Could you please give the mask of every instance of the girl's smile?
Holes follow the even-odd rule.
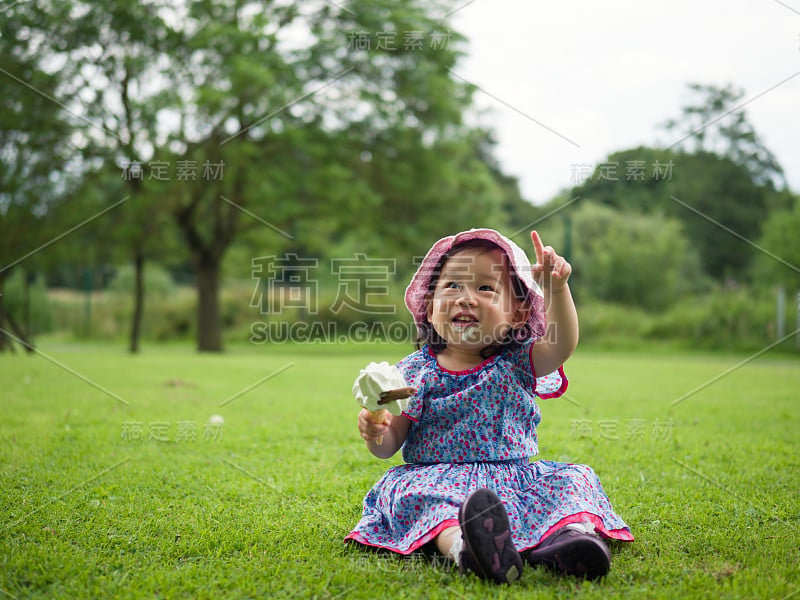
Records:
[[[478,319],[475,315],[470,312],[461,311],[453,319],[454,324],[465,328],[471,326],[478,326]]]

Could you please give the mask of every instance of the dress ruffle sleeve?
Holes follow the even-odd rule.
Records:
[[[562,395],[568,387],[568,381],[562,366],[557,370],[541,377],[537,377],[532,354],[536,340],[529,340],[507,353],[509,361],[513,364],[518,380],[533,393],[542,399],[556,398]]]

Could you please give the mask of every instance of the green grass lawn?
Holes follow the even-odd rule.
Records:
[[[637,541],[615,547],[611,574],[600,583],[582,583],[529,568],[515,586],[499,588],[420,557],[404,559],[367,552],[341,542],[360,515],[362,496],[396,458],[382,462],[366,452],[355,428],[357,409],[349,391],[358,369],[370,360],[398,360],[407,350],[396,346],[280,346],[232,349],[224,355],[198,356],[186,348],[146,348],[142,356],[129,357],[118,347],[53,345],[41,347],[46,356],[0,355],[0,530],[0,597],[367,598],[564,598],[800,598],[800,361],[767,355],[731,371],[744,357],[660,353],[612,354],[580,349],[566,367],[571,384],[566,398],[542,402],[541,458],[587,463],[596,470],[617,512],[630,524]],[[213,414],[225,417],[222,425],[209,422]]]

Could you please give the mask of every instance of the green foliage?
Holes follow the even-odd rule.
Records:
[[[190,3],[68,0],[64,2],[16,3],[4,9],[0,32],[0,58],[12,83],[0,102],[0,267],[49,241],[60,240],[27,259],[26,269],[52,272],[126,264],[194,269],[198,295],[169,313],[169,298],[153,298],[146,307],[159,312],[142,326],[152,340],[196,333],[201,348],[221,349],[221,327],[228,336],[246,335],[249,317],[218,288],[225,275],[244,279],[251,257],[295,255],[322,261],[361,254],[397,260],[396,280],[407,281],[417,257],[437,238],[475,225],[512,231],[526,248],[529,224],[536,223],[553,245],[576,264],[575,290],[579,300],[611,302],[648,311],[665,311],[681,297],[710,289],[709,281],[797,287],[794,269],[762,258],[747,241],[756,240],[788,264],[797,266],[795,202],[788,190],[775,191],[783,172],[736,104],[744,92],[735,88],[692,84],[693,99],[667,127],[684,137],[668,149],[643,147],[613,152],[586,182],[542,207],[524,202],[515,179],[504,174],[493,154],[493,134],[464,123],[475,89],[453,74],[466,40],[450,27],[451,1],[353,0],[345,4],[206,0]],[[119,320],[129,318],[134,339],[142,304],[131,306],[121,302],[96,329],[87,329],[80,309],[70,321],[82,335],[120,336]],[[346,312],[323,316],[343,326],[358,320]],[[582,200],[549,221],[544,216],[578,196]],[[193,174],[177,176],[179,165],[189,166]],[[126,282],[138,304],[143,297]],[[184,322],[193,309],[198,323]],[[130,161],[142,165],[136,177]]]
[[[772,185],[755,183],[747,169],[734,163],[731,159],[702,151],[689,153],[642,147],[613,153],[595,171],[587,181],[573,190],[573,195],[626,211],[678,218],[686,235],[699,256],[703,272],[719,281],[729,277],[738,281],[747,280],[753,255],[751,247],[731,231],[750,240],[757,240],[770,206],[782,202]],[[646,166],[643,179],[630,177],[629,168],[638,164]]]
[[[649,310],[661,310],[672,304],[681,294],[698,285],[697,261],[683,233],[679,222],[674,219],[619,212],[594,203],[582,203],[572,216],[573,225],[575,281],[576,293],[594,297],[606,302],[616,302]]]
[[[581,292],[580,285],[576,289],[582,347],[645,349],[663,346],[678,348],[752,352],[765,348],[777,340],[776,299],[773,289],[715,286],[700,294],[685,296],[662,311],[645,310],[641,307],[601,301]],[[372,310],[365,310],[363,297],[351,302],[345,297],[352,289],[338,288],[332,281],[322,281],[314,302],[305,306],[278,303],[274,311],[259,304],[260,296],[253,283],[225,281],[221,297],[221,311],[225,341],[235,344],[250,343],[261,348],[294,341],[324,346],[385,341],[413,345],[415,330],[402,300],[402,285],[391,284],[387,293],[370,298]],[[37,331],[84,340],[122,340],[133,309],[129,295],[115,291],[87,294],[59,290],[52,291],[41,301],[34,296],[34,310],[42,309],[43,320],[32,311]],[[186,342],[195,335],[196,298],[191,288],[173,285],[161,279],[167,295],[149,295],[142,327],[143,342]],[[785,307],[786,333],[792,331],[797,318],[797,308],[790,295]],[[778,348],[789,353],[800,350],[797,339],[791,338]]]
[[[497,184],[476,155],[472,132],[461,123],[461,113],[470,101],[471,89],[447,71],[455,64],[460,37],[444,25],[448,3],[386,2],[352,2],[347,9],[324,3],[303,12],[293,3],[254,2],[246,6],[213,0],[180,5],[164,2],[107,2],[98,6],[77,0],[43,5],[22,35],[42,39],[43,54],[29,57],[31,65],[57,60],[70,66],[53,78],[53,97],[81,96],[73,110],[73,139],[78,140],[92,170],[72,196],[72,211],[90,218],[126,197],[125,205],[83,232],[82,245],[94,262],[167,260],[179,234],[198,273],[200,335],[218,350],[214,332],[220,325],[215,301],[221,260],[234,242],[315,256],[332,246],[367,241],[366,248],[377,248],[389,234],[401,231],[394,248],[418,251],[433,233],[425,229],[410,233],[423,209],[431,215],[427,221],[449,231],[454,224],[452,204],[459,201],[462,225],[467,217],[493,223],[502,221]],[[392,223],[392,232],[366,225],[356,234],[351,215],[371,212],[378,223]],[[18,35],[4,36],[3,55],[14,55],[24,45]],[[411,49],[404,44],[409,32],[422,32],[425,42]],[[20,6],[8,10],[9,25],[31,14]],[[199,175],[175,177],[178,164],[193,164]],[[383,48],[377,43],[382,32],[393,32],[396,41]],[[368,48],[355,45],[348,33],[368,36]],[[206,164],[221,166],[217,176],[206,177]],[[438,46],[430,43],[435,34],[447,36]],[[179,233],[167,226],[173,216]]]
[[[159,264],[153,264],[146,267],[144,274],[144,286],[149,298],[156,301],[162,300],[175,292],[176,286],[169,272]],[[108,286],[108,291],[128,297],[133,294],[135,284],[134,279],[135,275],[134,268],[128,264],[116,268],[113,278]]]
[[[763,234],[759,242],[760,247],[765,250],[758,254],[754,266],[754,279],[762,285],[782,285],[789,293],[800,292],[800,198],[795,197],[793,209],[777,210],[771,213],[763,227]]]
[[[683,299],[669,308],[663,315],[656,316],[644,332],[644,336],[649,339],[682,341],[687,346],[705,349],[734,350],[760,350],[776,340],[776,299],[771,290],[733,286],[725,287],[721,286],[708,293]],[[791,350],[795,342],[787,342],[784,347]],[[792,313],[791,306],[787,312]]]
[[[40,31],[40,13],[33,3],[22,2],[3,6],[0,22],[0,62],[2,66],[3,92],[0,96],[0,293],[4,281],[28,254],[63,231],[63,222],[54,223],[53,212],[80,172],[81,158],[70,145],[71,129],[66,115],[50,98],[56,94],[60,83],[60,75],[45,67],[48,56],[47,36]],[[53,265],[56,257],[35,255],[28,258],[27,270],[49,263]],[[0,327],[7,327],[0,313]],[[71,66],[66,64],[63,71],[70,72]]]
[[[646,336],[654,315],[639,308],[608,303],[590,299],[579,302],[580,346],[584,348],[623,348],[627,349],[645,347],[651,343]],[[668,338],[668,342],[674,341]]]
[[[486,167],[476,156],[475,140],[468,137],[461,139],[442,139],[428,146],[412,132],[387,132],[387,137],[370,148],[370,161],[359,168],[360,174],[373,193],[376,202],[364,208],[341,238],[346,247],[360,248],[372,254],[383,256],[396,256],[400,265],[410,265],[412,257],[423,255],[436,239],[477,225],[500,227],[506,223],[501,207],[503,195]]]
[[[776,293],[771,289],[730,286],[714,286],[702,294],[685,296],[662,311],[653,312],[634,307],[606,303],[584,298],[578,302],[582,347],[597,348],[654,349],[659,347],[712,350],[727,352],[756,352],[771,346],[778,339]],[[793,332],[797,319],[797,305],[789,298],[784,308],[785,333]],[[797,353],[800,349],[800,338],[794,336],[777,346],[778,350],[788,353]]]

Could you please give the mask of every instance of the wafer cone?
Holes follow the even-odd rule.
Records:
[[[382,424],[386,422],[386,418],[389,411],[385,409],[381,409],[376,411],[369,411],[370,416],[373,421],[378,424]],[[378,437],[375,443],[378,445],[382,445],[383,440],[383,436]]]

